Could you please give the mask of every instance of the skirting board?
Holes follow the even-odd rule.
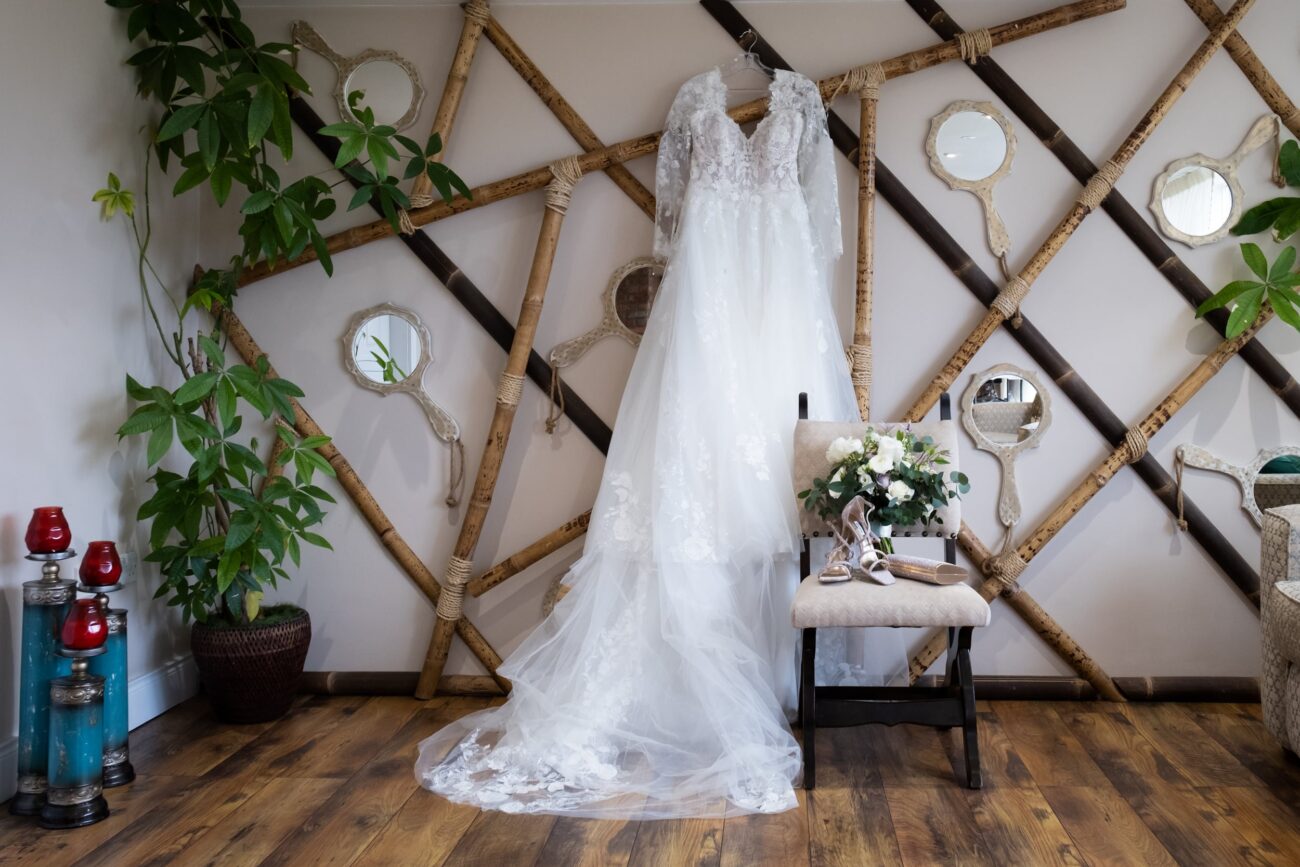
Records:
[[[128,686],[129,728],[134,729],[197,694],[199,686],[198,674],[191,657],[187,655],[174,660],[159,668],[130,679]],[[13,736],[0,742],[0,804],[14,795],[17,773],[17,737]]]
[[[1115,682],[1126,697],[1135,701],[1198,701],[1259,702],[1258,679],[1253,677],[1171,677],[1117,677]],[[1096,692],[1086,680],[1068,677],[1031,677],[976,676],[975,685],[978,698],[993,700],[1096,700]],[[414,693],[418,672],[335,672],[304,672],[300,685],[300,691],[315,694],[342,695],[409,695]],[[438,694],[496,696],[502,695],[494,681],[488,676],[444,676],[439,683]],[[917,685],[933,686],[939,683],[939,677],[931,675],[922,678]]]

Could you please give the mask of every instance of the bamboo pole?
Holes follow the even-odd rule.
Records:
[[[581,147],[589,151],[601,150],[607,147],[593,130],[551,83],[531,59],[505,30],[493,16],[488,18],[485,33],[489,40],[523,80],[537,95]],[[606,174],[648,218],[655,220],[655,196],[620,163],[610,165],[603,170]]]
[[[431,572],[418,557],[398,532],[373,495],[339,449],[331,441],[316,449],[335,470],[337,481],[397,563],[431,602],[438,605],[443,589]],[[216,307],[214,311],[230,344],[248,366],[255,366],[257,359],[267,357],[233,310]],[[457,624],[457,631],[474,654],[506,690],[510,682],[494,674],[502,659],[470,621],[462,618]],[[295,399],[289,398],[294,414],[291,423],[302,437],[326,436],[318,424]],[[272,365],[267,375],[272,378],[279,378]]]
[[[480,36],[490,16],[488,0],[470,0],[464,6],[464,19],[461,32],[444,87],[431,127],[430,135],[436,134],[440,136],[444,148],[433,158],[441,163],[443,159]],[[426,172],[422,173],[415,178],[410,195],[411,206],[417,208],[433,203],[432,183]]]
[[[548,166],[542,166],[471,189],[471,197],[458,196],[447,202],[441,200],[410,212],[411,224],[416,227],[545,187],[552,180]],[[1079,0],[1034,15],[988,28],[989,37],[994,46],[1006,44],[1044,32],[1124,8],[1126,0]],[[653,153],[658,147],[660,132],[656,131],[595,150],[574,155],[583,174],[604,170],[610,166]],[[902,54],[881,63],[888,80],[961,58],[963,49],[959,40],[953,40]],[[395,234],[392,225],[384,218],[339,232],[326,238],[326,246],[331,255]],[[263,261],[244,270],[240,282],[242,286],[315,260],[315,251],[309,249],[293,260]],[[727,114],[741,124],[757,120],[767,112],[767,101],[765,97],[731,108]],[[830,97],[842,84],[847,71],[819,80],[818,85],[824,100]]]
[[[465,585],[470,596],[478,597],[488,590],[500,584],[581,536],[587,531],[591,515],[588,510],[497,564]]]
[[[878,160],[878,189],[884,198],[950,268],[955,277],[986,305],[992,304],[998,293],[997,287],[904,185]],[[1021,327],[1009,332],[1106,440],[1114,445],[1125,441],[1126,427],[1109,408],[1026,317]],[[1216,527],[1190,500],[1185,501],[1188,531],[1234,583],[1258,584],[1259,577]],[[1134,470],[1173,515],[1179,514],[1174,482],[1154,457],[1146,455],[1134,465]],[[713,16],[737,39],[754,27],[728,3],[717,0],[701,0]],[[834,112],[827,114],[831,137],[837,148],[851,160],[856,160],[860,140]],[[1057,624],[1053,630],[1036,623],[1034,627],[1070,665],[1077,658],[1076,645]],[[769,67],[790,69],[789,64],[759,34],[755,50]],[[969,528],[962,528],[968,539],[978,541]],[[991,63],[986,57],[976,64],[977,69]],[[991,584],[984,598],[996,598]],[[1259,345],[1254,340],[1246,346]]]
[[[1081,183],[1085,185],[1098,169],[1076,144],[1010,76],[990,56],[970,65],[972,70],[1016,115]],[[1186,266],[1154,228],[1124,197],[1118,189],[1113,189],[1101,206],[1172,287],[1194,307],[1198,307],[1213,294],[1192,270]],[[1285,367],[1257,339],[1242,348],[1240,355],[1291,410],[1300,418],[1300,385]],[[907,0],[910,7],[943,39],[954,38],[963,28],[934,0]],[[1223,335],[1226,331],[1228,311],[1214,310],[1205,319]],[[1232,46],[1233,37],[1229,37],[1224,48]],[[1215,22],[1219,18],[1215,7]]]
[[[908,412],[908,417],[923,417],[966,367],[975,354],[1003,322],[1018,317],[1020,304],[1037,279],[1086,217],[1101,205],[1130,161],[1228,36],[1254,4],[1255,0],[1238,0],[1183,66],[1108,161],[1088,182],[1078,199],[1021,271],[1009,282],[983,319],[957,349]]]
[[[576,159],[569,157],[550,168],[554,179],[548,188],[546,206],[513,340],[499,384],[492,422],[476,476],[474,487],[446,573],[447,591],[439,602],[435,626],[415,696],[424,699],[432,697],[446,661],[454,627],[462,618],[463,595],[470,576],[471,562],[490,506],[522,390],[524,369],[532,349],[560,233],[573,188],[582,175]]]
[[[872,352],[871,337],[874,252],[876,149],[876,126],[880,84],[884,81],[884,69],[875,65],[862,68],[849,87],[859,93],[859,146],[857,150],[858,195],[857,258],[854,331],[850,349],[851,373],[860,416],[864,421],[869,419],[872,375]]]
[[[1225,39],[1224,48],[1272,111],[1279,116],[1293,135],[1300,137],[1300,110],[1239,33],[1233,32]],[[1213,0],[1184,0],[1188,6],[1208,28],[1213,29],[1221,22],[1223,14]]]

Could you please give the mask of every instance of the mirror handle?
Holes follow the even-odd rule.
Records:
[[[1021,506],[1015,469],[1016,454],[1008,450],[998,450],[998,456],[1002,466],[1002,481],[998,504],[998,513],[1001,524],[1008,529],[1015,526],[1021,518]]]
[[[437,437],[444,442],[449,443],[460,438],[460,429],[457,421],[437,404],[428,394],[421,385],[408,390],[419,402],[424,409]]]

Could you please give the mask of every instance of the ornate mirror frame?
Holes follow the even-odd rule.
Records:
[[[407,393],[413,396],[423,407],[437,437],[450,445],[460,440],[460,429],[457,421],[431,399],[423,385],[423,376],[431,361],[431,333],[419,316],[411,310],[388,303],[383,303],[355,313],[342,340],[345,366],[362,387],[384,394]],[[367,377],[357,364],[353,352],[353,345],[358,334],[364,324],[374,318],[383,315],[390,315],[400,318],[412,326],[420,341],[419,358],[404,380],[395,383],[377,382]]]
[[[1004,223],[994,204],[994,189],[997,183],[1010,173],[1016,150],[1016,137],[1010,121],[989,101],[959,100],[949,104],[944,111],[932,118],[926,141],[926,149],[932,171],[947,183],[951,189],[972,192],[983,204],[990,250],[1000,259],[1005,277],[1010,278],[1007,256],[1010,250],[1010,238]],[[950,173],[942,162],[937,143],[940,130],[947,120],[962,112],[976,112],[987,115],[1001,127],[1006,141],[1006,151],[1001,165],[987,177],[977,180],[961,179]]]
[[[1257,527],[1262,527],[1262,512],[1255,497],[1255,485],[1263,467],[1276,458],[1288,455],[1300,455],[1300,446],[1283,446],[1259,451],[1254,460],[1245,465],[1236,465],[1223,460],[1204,448],[1190,443],[1178,445],[1175,451],[1176,477],[1181,491],[1181,465],[1189,466],[1221,473],[1236,479],[1242,494],[1241,507],[1251,518]]]
[[[553,368],[561,368],[571,365],[580,359],[594,344],[607,337],[619,337],[635,347],[639,346],[641,336],[626,326],[618,315],[616,293],[623,280],[635,271],[645,268],[658,270],[662,279],[664,264],[662,260],[651,257],[639,257],[616,269],[601,297],[603,315],[599,324],[581,336],[556,345],[550,352],[550,362]]]
[[[1150,208],[1162,233],[1169,238],[1193,247],[1209,244],[1222,239],[1228,235],[1232,226],[1238,222],[1243,210],[1244,194],[1238,176],[1239,165],[1248,155],[1279,135],[1280,120],[1275,115],[1265,115],[1255,122],[1237,149],[1224,159],[1216,159],[1199,153],[1171,162],[1155,180]],[[1190,235],[1175,227],[1169,220],[1163,208],[1162,193],[1171,178],[1178,172],[1187,167],[1204,167],[1220,175],[1228,185],[1232,200],[1229,216],[1218,229],[1207,235]]]
[[[1036,374],[1009,363],[999,364],[973,376],[970,385],[962,396],[962,424],[974,441],[977,448],[994,454],[1000,462],[1002,471],[998,508],[999,522],[1008,530],[1020,521],[1021,507],[1015,471],[1015,459],[1023,452],[1038,446],[1051,423],[1051,395]],[[977,426],[973,409],[979,388],[987,381],[999,375],[1013,375],[1027,381],[1036,389],[1042,408],[1038,428],[1022,441],[1014,444],[997,443],[989,439]]]
[[[411,102],[406,112],[390,125],[400,131],[412,125],[417,118],[425,96],[425,91],[417,68],[410,61],[391,50],[368,49],[350,57],[345,57],[333,49],[319,33],[307,22],[299,20],[291,24],[291,35],[293,42],[318,54],[334,66],[337,74],[333,94],[342,119],[355,119],[347,102],[347,82],[352,73],[368,62],[380,61],[393,63],[405,71],[410,79],[412,87]],[[377,119],[381,124],[384,119]]]

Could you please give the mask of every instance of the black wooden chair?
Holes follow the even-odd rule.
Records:
[[[815,738],[817,726],[913,723],[943,728],[962,727],[968,788],[981,788],[975,697],[970,658],[973,628],[988,625],[990,614],[988,603],[966,584],[938,586],[901,578],[892,586],[857,580],[839,584],[821,584],[811,572],[810,539],[828,533],[820,518],[801,507],[802,579],[793,604],[792,621],[802,633],[799,716],[803,732],[804,789],[815,788]],[[947,629],[949,649],[943,685],[930,687],[864,686],[814,686],[817,629],[834,628],[939,627]],[[796,492],[807,489],[814,477],[825,477],[829,467],[825,455],[829,443],[839,436],[860,436],[868,426],[880,431],[897,429],[900,424],[819,422],[807,420],[807,395],[801,393],[795,438],[794,479]],[[938,514],[943,523],[894,529],[894,536],[929,536],[943,539],[946,562],[955,563],[956,535],[961,526],[960,503],[956,499]],[[948,394],[941,398],[941,421],[911,424],[910,429],[919,436],[929,435],[950,454],[951,469],[957,469],[957,436]]]

